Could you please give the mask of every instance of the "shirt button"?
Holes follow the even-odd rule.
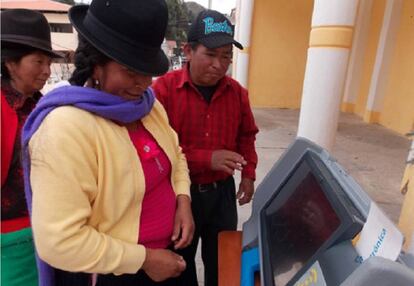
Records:
[[[207,133],[206,131],[205,136],[208,137],[209,135],[208,131]]]
[[[208,120],[210,117],[209,113],[207,116]]]

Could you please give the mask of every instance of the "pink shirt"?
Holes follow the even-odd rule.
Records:
[[[171,238],[173,230],[176,207],[176,198],[171,183],[171,165],[169,160],[165,153],[159,146],[150,133],[139,123],[138,130],[129,132],[130,137],[136,149],[144,171],[146,188],[142,205],[138,243],[150,248],[166,248],[171,242]]]

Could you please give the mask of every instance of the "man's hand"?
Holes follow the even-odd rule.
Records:
[[[217,171],[223,171],[233,176],[235,169],[240,171],[244,168],[242,167],[247,164],[247,163],[241,155],[235,152],[227,150],[216,150],[212,152],[211,165],[211,169]]]
[[[193,236],[195,228],[191,207],[191,201],[189,197],[185,195],[177,195],[177,208],[175,218],[173,234],[171,239],[174,243],[174,248],[177,249],[183,248],[187,246],[191,243]]]
[[[181,272],[185,270],[186,264],[183,257],[169,250],[165,249],[152,249],[146,248],[146,258],[143,265],[141,269],[145,271],[146,273],[153,281],[158,282],[163,281],[169,278],[180,276]]]
[[[242,178],[240,183],[238,192],[237,193],[236,198],[238,199],[239,205],[243,205],[250,202],[253,196],[254,190],[254,181],[251,179],[246,178]]]

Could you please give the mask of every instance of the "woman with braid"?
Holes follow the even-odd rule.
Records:
[[[164,0],[119,0],[115,1],[93,0],[90,6],[80,5],[72,7],[69,12],[70,20],[81,37],[75,55],[75,69],[69,85],[54,89],[41,100],[26,122],[22,137],[26,195],[31,216],[35,244],[39,259],[40,285],[90,285],[90,273],[98,273],[96,285],[187,285],[177,278],[186,267],[185,261],[173,251],[189,245],[192,239],[194,226],[190,205],[188,168],[175,133],[169,125],[165,111],[155,98],[150,86],[153,77],[165,73],[168,68],[168,60],[160,48],[167,24],[167,8]]]

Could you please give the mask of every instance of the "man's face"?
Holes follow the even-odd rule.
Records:
[[[190,63],[190,75],[192,80],[194,84],[202,86],[213,86],[217,84],[220,79],[224,77],[232,60],[232,44],[226,45],[218,48],[210,49],[200,44],[194,50],[188,45],[185,47],[186,55]]]

